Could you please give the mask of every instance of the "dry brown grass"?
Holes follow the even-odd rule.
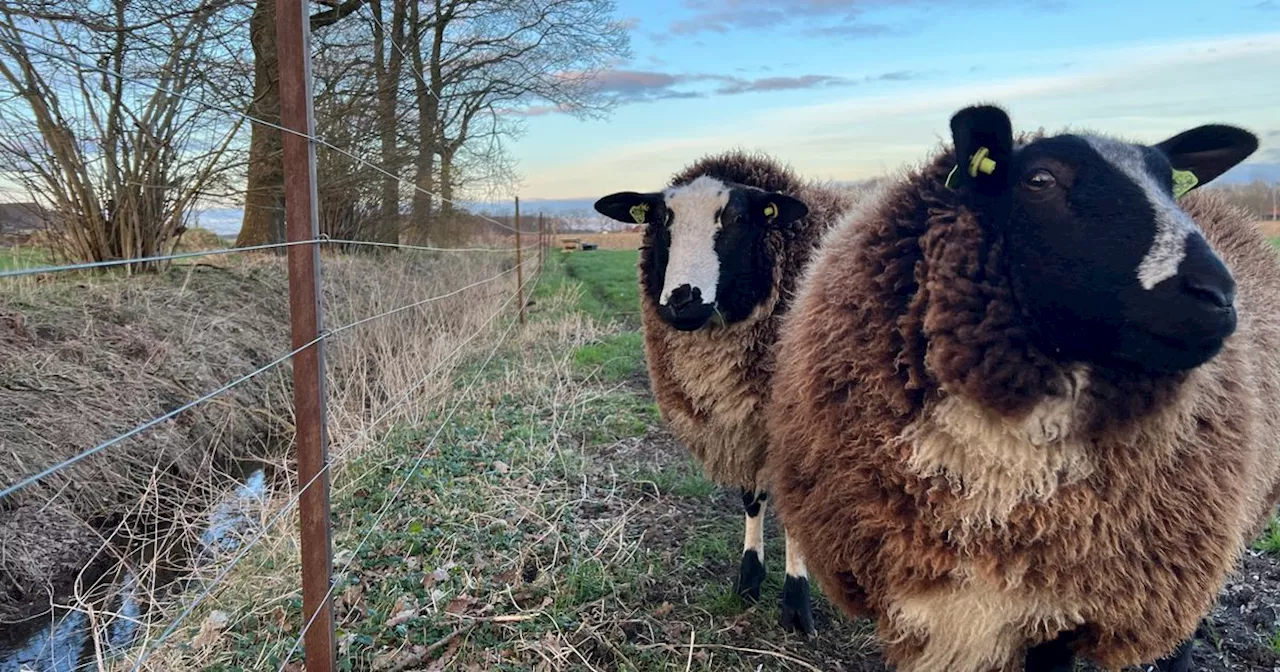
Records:
[[[266,363],[289,350],[286,285],[280,257],[235,255],[209,258],[156,277],[80,276],[59,279],[25,278],[0,286],[0,471],[4,486],[180,405]],[[53,606],[92,612],[100,625],[109,617],[93,594],[98,579],[127,566],[154,599],[168,601],[157,592],[170,576],[194,570],[196,580],[216,567],[194,568],[192,557],[214,498],[234,485],[239,463],[266,464],[276,480],[297,488],[289,458],[292,421],[287,366],[282,366],[144,433],[54,475],[4,501],[0,521],[0,618],[14,624],[46,622]],[[356,326],[326,341],[332,456],[341,463],[368,447],[378,425],[417,419],[468,353],[464,340],[487,337],[497,308],[515,289],[511,255],[406,253],[371,257],[324,255],[326,322],[332,329],[506,273],[455,295]],[[296,574],[277,577],[296,588]]]
[[[576,239],[581,242],[594,243],[601,249],[638,249],[642,241],[642,232],[610,232],[608,233],[589,233],[579,234],[573,233],[559,234],[553,248],[559,249],[563,241]]]
[[[1258,220],[1258,226],[1265,236],[1269,238],[1275,238],[1280,237],[1280,221],[1274,220]]]

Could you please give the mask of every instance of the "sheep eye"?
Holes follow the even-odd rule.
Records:
[[[1024,186],[1033,191],[1041,191],[1056,185],[1056,179],[1049,171],[1042,169],[1038,169],[1024,179]]]

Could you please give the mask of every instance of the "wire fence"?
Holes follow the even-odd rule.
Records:
[[[325,463],[323,470],[297,485],[283,505],[270,514],[255,534],[243,540],[234,555],[223,564],[215,576],[204,583],[192,597],[180,603],[180,610],[156,637],[140,642],[138,655],[130,669],[142,670],[153,653],[169,640],[201,605],[225,588],[226,580],[246,557],[297,511],[297,506],[303,495],[350,457],[360,442],[370,440],[394,413],[408,403],[416,401],[415,392],[444,369],[466,356],[469,347],[486,334],[493,323],[506,316],[507,324],[480,363],[478,372],[473,376],[441,419],[404,479],[375,516],[375,520],[345,563],[338,568],[336,575],[341,578],[349,570],[351,561],[360,551],[397,500],[462,404],[468,398],[483,372],[520,323],[517,316],[540,277],[550,239],[540,235],[527,251],[536,255],[487,278],[461,286],[446,293],[429,296],[326,330],[314,339],[275,358],[267,363],[177,407],[84,450],[67,459],[48,466],[0,490],[0,503],[23,489],[161,425],[258,377],[282,367],[300,353],[330,339],[368,324],[504,280],[527,268],[529,275],[509,290],[476,331],[466,337],[417,381],[409,385],[377,416],[364,425],[358,435],[343,442],[343,450]],[[280,669],[286,664],[315,623],[319,611],[310,614]],[[102,267],[82,264],[38,268],[40,274],[63,273]],[[517,251],[488,248],[459,248],[457,251],[501,252]],[[325,600],[329,600],[339,581],[332,581],[327,588]],[[209,251],[214,255],[248,251],[241,249]],[[410,251],[424,248],[406,245],[396,247]],[[309,240],[304,243],[318,245],[331,241]],[[90,669],[94,662],[86,662],[77,669]],[[455,251],[447,248],[425,248],[434,251]]]
[[[316,147],[325,148],[440,204],[454,201],[320,136],[313,130],[314,102],[307,94],[304,109],[290,111],[288,100],[282,101],[283,117],[279,123],[186,93],[171,77],[131,77],[105,59],[95,64],[58,52],[47,34],[19,26],[7,12],[0,24],[0,44],[25,55],[36,54],[84,73],[101,75],[103,87],[126,82],[275,131],[286,136],[285,189],[288,240],[260,244],[141,255],[62,264],[30,264],[0,271],[0,282],[34,278],[56,278],[119,268],[153,271],[179,261],[269,252],[287,253],[291,296],[290,313],[293,347],[283,346],[266,363],[238,375],[227,375],[223,383],[135,426],[48,464],[37,465],[11,483],[0,483],[0,511],[23,493],[79,465],[112,459],[113,449],[140,438],[259,379],[293,368],[290,384],[297,400],[294,419],[298,464],[319,458],[317,470],[307,475],[301,467],[285,501],[266,513],[254,533],[241,539],[234,553],[218,562],[213,575],[180,594],[174,603],[156,605],[156,613],[174,615],[161,625],[145,615],[118,613],[116,618],[144,631],[128,667],[140,671],[183,627],[195,613],[222,592],[239,565],[287,521],[300,521],[304,570],[298,582],[304,605],[302,626],[276,668],[284,671],[300,648],[304,649],[309,672],[334,670],[334,624],[328,614],[335,593],[357,557],[395,506],[464,403],[473,395],[488,366],[526,320],[526,307],[540,280],[553,239],[552,227],[539,214],[536,229],[523,226],[517,197],[511,224],[480,214],[475,217],[514,235],[514,246],[412,244],[321,235],[317,225]],[[463,297],[486,297],[487,313],[456,345],[396,393],[354,433],[335,437],[336,452],[328,452],[326,370],[320,352],[341,335],[358,340],[361,328]],[[377,439],[389,421],[408,406],[429,404],[428,384],[461,364],[486,336],[492,341],[475,359],[479,366],[430,429],[431,433],[344,562],[333,562],[328,483],[336,470],[359,453],[358,447]],[[446,291],[431,293],[332,327],[323,323],[324,265],[338,257],[320,254],[355,249],[423,253],[453,260],[455,255],[497,255],[506,268],[471,282],[458,282]],[[309,94],[307,34],[289,34],[284,17],[277,21],[283,97],[287,99],[293,86]],[[304,144],[310,156],[305,162],[289,162],[289,137]],[[102,668],[102,652],[95,642],[95,660],[78,662],[64,669]],[[305,3],[279,2],[280,13],[302,16]],[[324,525],[321,535],[308,537],[305,529],[320,520]],[[311,373],[299,364],[317,356],[320,366]],[[126,181],[130,184],[163,190],[171,185]],[[319,399],[318,408],[304,408],[307,394]],[[371,9],[369,19],[385,29]],[[417,80],[426,87],[422,73],[414,70]],[[402,46],[393,42],[402,57],[408,58]],[[309,273],[306,263],[318,264]]]

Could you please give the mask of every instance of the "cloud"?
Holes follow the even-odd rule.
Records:
[[[855,79],[829,75],[769,76],[754,78],[737,75],[702,73],[676,74],[642,70],[616,69],[599,74],[594,81],[599,90],[619,104],[630,104],[664,100],[701,98],[719,95],[737,95],[749,93],[791,90],[804,90],[856,85],[860,83],[881,81],[898,82],[918,78],[920,74],[910,71],[894,71]]]
[[[838,77],[819,75],[807,75],[798,77],[769,77],[752,80],[740,80],[717,89],[715,93],[723,95],[732,95],[750,92],[756,92],[818,88],[822,87],[847,85],[849,80]]]
[[[918,74],[920,84],[895,86],[893,92],[851,86],[848,99],[823,102],[798,101],[791,97],[784,104],[726,119],[691,119],[655,124],[651,132],[630,134],[631,141],[610,144],[605,151],[590,142],[554,155],[531,155],[525,193],[569,197],[661,184],[695,156],[734,146],[777,154],[814,179],[861,179],[916,164],[949,136],[947,121],[958,107],[979,100],[994,100],[1009,107],[1018,128],[1092,129],[1150,143],[1199,124],[1219,121],[1256,129],[1268,141],[1249,165],[1280,163],[1280,133],[1273,113],[1280,103],[1280,90],[1266,86],[1266,73],[1280,66],[1280,33],[1261,33],[1225,38],[1164,41],[1099,49],[1069,73],[1055,69],[1050,59],[1036,72],[1012,76],[970,77],[965,81],[947,82]],[[1258,92],[1244,99],[1231,93],[1242,89]]]
[[[1264,0],[1254,5],[1254,9],[1269,11],[1275,11],[1280,10],[1280,3],[1275,0]]]
[[[855,38],[874,37],[903,31],[892,26],[867,22],[861,16],[865,10],[880,7],[894,7],[920,3],[907,0],[863,0],[857,3],[846,0],[793,0],[783,3],[772,0],[685,0],[683,6],[691,12],[690,16],[672,22],[669,27],[671,33],[677,35],[692,35],[702,33],[727,33],[740,30],[774,29],[780,26],[803,26],[811,34],[826,37]],[[1046,0],[1050,5],[1058,0]],[[939,0],[923,0],[928,3]]]

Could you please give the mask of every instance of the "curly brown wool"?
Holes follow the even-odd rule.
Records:
[[[773,260],[773,293],[745,320],[729,325],[718,324],[692,332],[680,332],[662,321],[648,292],[642,292],[642,317],[648,373],[663,419],[703,465],[708,476],[722,485],[757,489],[765,486],[761,473],[767,443],[762,413],[774,362],[772,349],[778,335],[778,321],[789,306],[798,276],[825,232],[849,205],[849,198],[833,189],[801,179],[769,156],[732,151],[704,157],[674,176],[670,185],[684,185],[703,175],[793,196],[807,204],[810,214],[788,226],[772,230],[767,237],[767,256]],[[642,287],[663,279],[646,277],[651,233],[646,233],[638,269]]]
[[[845,612],[876,618],[887,659],[908,672],[1020,670],[1022,651],[1067,631],[1077,635],[1078,652],[1112,668],[1158,659],[1195,631],[1247,541],[1264,529],[1280,494],[1280,315],[1280,263],[1249,217],[1211,193],[1194,192],[1181,202],[1237,278],[1240,325],[1219,356],[1187,374],[1159,377],[1059,365],[1032,346],[1002,268],[1002,247],[943,184],[954,160],[945,148],[832,230],[813,262],[782,332],[768,425],[774,439],[767,464],[781,521],[805,550],[810,570]]]

